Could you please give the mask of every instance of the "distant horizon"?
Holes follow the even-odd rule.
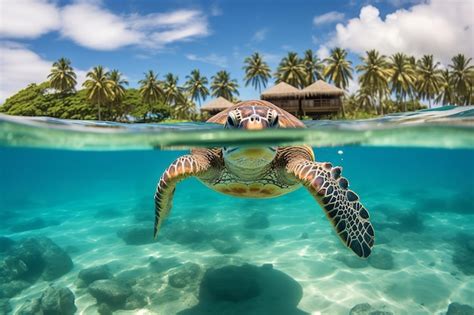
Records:
[[[86,74],[95,65],[102,65],[108,69],[119,69],[130,83],[130,87],[136,88],[145,71],[154,70],[161,80],[168,71],[178,75],[182,86],[186,76],[197,67],[208,79],[219,70],[228,70],[233,78],[238,80],[240,99],[258,99],[261,95],[251,86],[244,87],[243,60],[254,52],[261,52],[274,73],[281,58],[289,51],[295,51],[301,56],[306,48],[315,51],[320,59],[326,58],[330,48],[338,46],[346,49],[354,66],[360,63],[359,57],[365,50],[376,49],[386,55],[401,52],[418,57],[424,54],[433,54],[435,59],[445,66],[454,55],[461,53],[469,58],[473,56],[473,25],[470,14],[474,8],[474,3],[468,0],[449,3],[438,0],[428,1],[407,0],[318,2],[317,6],[304,1],[273,4],[259,2],[252,6],[246,2],[235,3],[198,1],[183,1],[178,5],[169,0],[158,4],[140,0],[119,4],[113,1],[55,1],[26,0],[3,2],[0,8],[0,103],[30,83],[40,83],[46,81],[53,62],[62,57],[70,59],[78,77],[79,90]],[[355,72],[354,78],[347,89],[352,92],[358,89],[357,76]],[[273,79],[268,82],[267,88],[275,84]]]

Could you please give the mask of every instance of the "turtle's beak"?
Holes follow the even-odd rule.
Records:
[[[254,114],[242,120],[241,125],[240,123],[240,128],[248,130],[261,130],[269,127],[268,122],[269,121],[256,114]]]

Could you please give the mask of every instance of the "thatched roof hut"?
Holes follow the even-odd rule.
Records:
[[[234,105],[233,103],[222,97],[218,97],[201,107],[201,111],[205,111],[213,113],[214,112],[219,112],[228,108]]]
[[[277,84],[261,93],[261,99],[265,100],[268,99],[280,99],[293,98],[298,97],[300,92],[302,92],[297,88],[296,88],[291,85],[284,82],[281,82]]]
[[[300,91],[300,95],[303,97],[310,97],[320,95],[335,95],[340,96],[344,95],[344,91],[343,90],[325,82],[321,80],[318,80],[309,86]]]
[[[338,112],[341,108],[342,101],[341,97],[344,95],[344,91],[336,87],[321,80],[318,80],[309,86],[302,90],[301,90],[283,82],[277,84],[261,93],[261,99],[266,100],[295,115],[305,116],[309,116],[313,118],[317,118],[323,115],[333,114]]]

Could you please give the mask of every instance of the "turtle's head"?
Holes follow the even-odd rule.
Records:
[[[278,112],[274,109],[266,106],[250,105],[242,105],[229,112],[225,124],[225,128],[230,129],[253,130],[261,130],[269,128],[279,128],[279,121]],[[225,161],[230,164],[234,165],[241,168],[250,169],[257,169],[265,166],[272,162],[276,154],[276,147],[262,146],[256,147],[224,147],[223,151]]]
[[[269,128],[279,128],[279,119],[278,112],[274,109],[269,107],[263,106],[246,105],[242,105],[231,111],[228,114],[225,126],[225,128],[234,129],[259,130]]]

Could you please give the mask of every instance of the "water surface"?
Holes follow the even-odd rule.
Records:
[[[54,279],[45,279],[44,273],[23,283],[26,288],[8,298],[13,313],[30,299],[37,299],[50,284],[68,287],[74,294],[78,314],[98,314],[99,305],[87,285],[78,281],[80,270],[106,264],[110,277],[131,290],[126,304],[110,305],[120,314],[347,314],[357,305],[369,302],[372,311],[378,310],[400,314],[445,314],[451,303],[471,304],[474,293],[474,166],[473,107],[460,107],[389,116],[373,120],[349,122],[325,121],[307,122],[308,129],[273,131],[269,133],[246,133],[222,131],[220,126],[203,124],[133,125],[56,120],[48,118],[0,117],[0,234],[17,243],[1,253],[2,260],[12,256],[26,238],[47,237],[63,249],[72,260],[73,266]],[[171,214],[162,228],[158,241],[152,241],[153,215],[153,196],[156,182],[166,167],[191,146],[226,145],[289,144],[302,142],[313,145],[317,160],[343,166],[343,173],[370,212],[376,233],[376,244],[369,260],[358,259],[338,240],[324,214],[308,192],[302,189],[279,198],[265,200],[232,198],[207,189],[195,179],[187,180],[178,185]],[[2,294],[11,282],[0,284]],[[215,288],[220,286],[221,294],[215,294]],[[24,281],[21,274],[15,281]]]

